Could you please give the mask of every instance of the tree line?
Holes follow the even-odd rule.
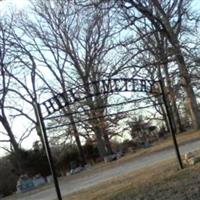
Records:
[[[8,143],[10,148],[3,146],[4,150],[14,154],[19,162],[19,171],[23,153],[22,145],[31,134],[37,134],[42,148],[43,142],[38,120],[37,121],[35,104],[43,102],[53,96],[64,92],[66,101],[70,101],[72,93],[67,92],[70,88],[78,87],[78,93],[89,97],[71,105],[67,104],[49,120],[47,126],[66,123],[70,125],[52,129],[49,133],[51,144],[63,145],[71,141],[75,142],[82,162],[86,162],[85,154],[83,148],[83,140],[94,140],[97,145],[98,152],[101,158],[113,154],[111,139],[116,136],[122,136],[123,130],[117,130],[126,126],[123,124],[135,124],[135,115],[131,122],[127,122],[134,113],[130,114],[120,112],[126,107],[122,102],[122,98],[127,104],[131,98],[124,96],[108,94],[102,94],[102,83],[97,81],[113,78],[133,78],[159,80],[163,82],[168,104],[173,122],[173,126],[177,133],[182,132],[187,124],[196,130],[200,128],[200,117],[198,101],[199,95],[199,47],[200,41],[198,36],[199,32],[199,13],[193,12],[192,0],[163,1],[155,0],[130,0],[108,1],[101,0],[96,2],[92,1],[65,1],[55,0],[49,1],[35,0],[29,2],[29,7],[21,12],[4,14],[0,19],[0,121],[2,129],[0,133],[7,139],[0,140],[1,144]],[[165,109],[161,97],[147,93],[145,98],[154,105],[150,120],[162,121],[169,128]],[[12,127],[12,123],[18,119],[26,120],[27,124],[23,133],[19,133]],[[109,105],[118,103],[119,107],[111,109]],[[141,100],[136,107],[140,106],[146,102]],[[110,115],[114,110],[118,111],[116,115]],[[95,84],[88,86],[88,82],[97,82]],[[90,96],[91,93],[100,94],[96,96]],[[122,120],[126,121],[120,126]]]

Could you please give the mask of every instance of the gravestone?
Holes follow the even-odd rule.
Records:
[[[26,192],[34,188],[34,185],[32,179],[30,178],[26,175],[21,175],[18,180],[17,185],[17,192]]]
[[[38,174],[39,175],[36,175],[33,179],[33,183],[35,187],[37,187],[46,183],[45,178],[44,180],[44,176],[43,178],[42,176]]]
[[[185,165],[194,165],[199,162],[200,162],[200,152],[198,151],[192,151],[194,152],[189,152],[184,155],[184,160],[183,161]]]

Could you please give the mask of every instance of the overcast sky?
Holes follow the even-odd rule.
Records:
[[[8,8],[16,9],[16,10],[24,8],[24,6],[26,6],[28,2],[28,0],[3,0],[0,4],[1,10],[5,10],[6,7],[6,11]]]
[[[6,13],[22,11],[25,7],[26,9],[29,1],[30,0],[4,0],[0,2],[0,16]],[[22,123],[24,123],[23,121],[19,119],[18,121],[17,119],[13,125],[13,127],[17,127],[15,131],[14,129],[14,133],[17,129],[17,133],[21,135],[21,131],[22,132],[25,125]],[[28,148],[29,148],[32,146],[32,142],[36,140],[37,138],[36,133],[35,136],[33,135],[27,139],[25,143],[23,143],[23,147]],[[194,0],[193,4],[193,8],[197,11],[200,11],[200,0]],[[3,155],[3,150],[0,149],[0,156]],[[5,138],[0,134],[0,140]],[[1,131],[2,128],[0,124],[0,133]],[[26,10],[27,12],[27,9]]]
[[[16,12],[20,11],[27,6],[28,0],[2,0],[4,1],[0,1],[0,16],[4,15],[6,13]],[[16,127],[15,130],[17,133],[21,135],[21,134],[24,130],[24,127],[23,120],[19,120],[21,119],[15,121],[12,125],[12,127]],[[33,143],[31,142],[37,138],[33,136],[27,140],[27,142],[24,147],[26,148],[30,147],[30,143],[31,144]],[[0,140],[7,139],[7,137],[3,136],[0,132],[0,139]],[[0,156],[2,156],[5,152],[1,149],[0,150]],[[0,131],[1,132],[3,128],[0,124]],[[6,142],[4,145],[2,142],[1,146],[6,146]]]

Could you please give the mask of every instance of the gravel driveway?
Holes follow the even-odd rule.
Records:
[[[149,155],[144,155],[133,160],[132,161],[120,164],[114,168],[104,170],[95,174],[92,174],[86,177],[78,178],[78,179],[62,181],[60,185],[61,191],[63,196],[76,192],[82,189],[85,189],[113,178],[119,176],[123,175],[127,173],[135,171],[143,167],[145,167],[153,165],[162,161],[170,159],[175,157],[175,152],[173,148],[168,149],[153,153]],[[54,187],[53,186],[49,188],[34,194],[31,194],[25,197],[14,197],[13,200],[28,200],[54,200],[56,199],[56,195]],[[200,149],[200,141],[194,141],[180,146],[181,155],[187,152]]]

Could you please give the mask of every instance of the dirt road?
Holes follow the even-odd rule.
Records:
[[[173,158],[176,156],[173,148],[168,149],[153,153],[149,155],[144,155],[133,160],[129,162],[123,163],[119,165],[114,168],[104,170],[95,174],[92,174],[86,177],[77,178],[75,179],[62,181],[60,184],[61,191],[63,196],[65,196],[74,192],[76,192],[82,189],[85,189],[113,178],[119,176],[121,176],[127,173],[135,171],[141,168],[153,165],[159,162]],[[19,197],[14,196],[13,200],[28,200],[55,200],[56,198],[56,194],[53,186],[51,187],[39,192],[31,194],[27,194],[27,196]],[[187,152],[195,150],[200,149],[200,141],[195,141],[180,146],[181,155]]]

